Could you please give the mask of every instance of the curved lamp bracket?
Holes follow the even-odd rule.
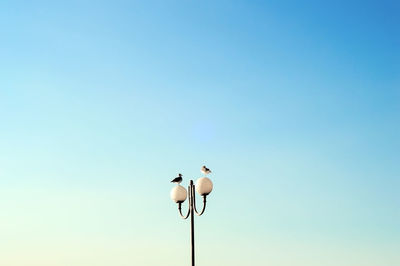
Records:
[[[188,187],[188,195],[189,205],[188,210],[186,215],[185,216],[182,212],[182,202],[178,202],[178,208],[180,216],[184,219],[187,219],[191,213],[192,212],[194,212],[197,216],[201,216],[204,212],[206,208],[206,199],[207,195],[203,195],[203,206],[201,211],[199,213],[197,210],[196,206],[195,187],[193,183],[193,181],[192,180],[190,184]]]

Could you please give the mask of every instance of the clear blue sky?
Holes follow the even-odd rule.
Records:
[[[185,176],[184,185],[200,176],[200,168],[204,163],[213,170],[214,191],[209,198],[209,206],[204,216],[196,220],[198,265],[217,266],[269,265],[275,266],[396,266],[400,263],[400,5],[395,1],[0,1],[0,265],[9,266],[161,266],[183,266],[189,263],[189,223],[179,218],[175,204],[169,199],[170,181],[179,171]]]

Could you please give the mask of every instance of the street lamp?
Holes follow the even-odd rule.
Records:
[[[188,193],[185,188],[179,184],[172,189],[170,195],[172,200],[178,204],[178,208],[180,216],[184,219],[187,219],[190,215],[191,219],[191,250],[192,266],[195,266],[195,256],[194,233],[194,213],[200,217],[204,212],[206,207],[206,198],[211,192],[213,188],[213,183],[208,177],[202,177],[197,180],[196,187],[191,179],[188,188]],[[203,198],[203,207],[199,213],[196,208],[195,193],[195,189]],[[186,215],[182,214],[182,203],[189,197],[189,204],[188,211]]]

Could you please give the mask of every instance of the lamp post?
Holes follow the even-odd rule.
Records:
[[[183,186],[179,185],[175,186],[171,191],[170,195],[172,200],[178,204],[178,208],[180,216],[184,219],[187,219],[190,215],[191,221],[191,254],[192,266],[195,266],[195,253],[194,230],[194,214],[200,216],[204,213],[206,206],[206,198],[211,192],[213,188],[213,183],[208,177],[202,177],[197,180],[196,187],[191,179],[188,188],[188,192]],[[195,197],[195,189],[203,198],[203,206],[200,212],[197,211]],[[189,203],[188,210],[186,216],[182,212],[182,204],[188,197]]]

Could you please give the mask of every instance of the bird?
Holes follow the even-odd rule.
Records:
[[[201,172],[206,175],[211,173],[211,170],[205,166],[204,165],[201,169]]]
[[[182,178],[182,173],[181,175],[179,172],[178,177],[174,178],[171,182],[172,183],[180,184],[181,183],[183,179]]]

